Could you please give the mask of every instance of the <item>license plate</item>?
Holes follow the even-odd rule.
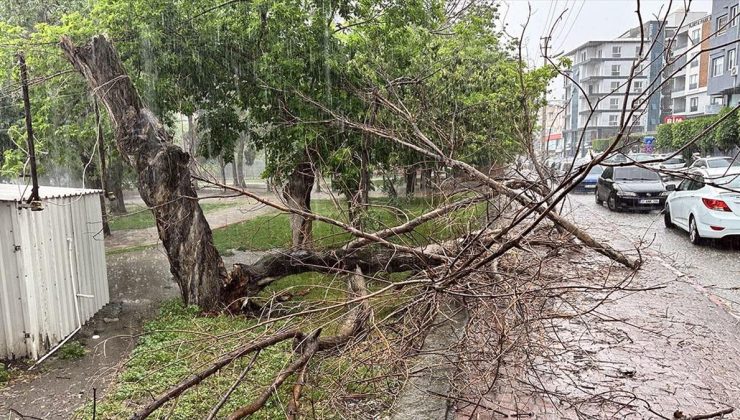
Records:
[[[641,204],[657,204],[660,202],[659,199],[642,199],[638,201]]]
[[[597,186],[593,185],[585,185],[584,187],[587,189],[593,189]]]

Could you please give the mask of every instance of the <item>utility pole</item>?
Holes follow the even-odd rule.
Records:
[[[41,206],[34,206],[33,203],[39,203],[40,201],[36,161],[33,132],[31,110],[28,83],[28,77],[24,54],[20,51],[17,55],[18,63],[20,70],[20,76],[24,106],[25,122],[27,134],[27,145],[32,181],[32,189],[29,197],[27,203],[32,205],[32,209],[37,210],[41,210]]]
[[[543,94],[543,100],[544,104],[542,108],[541,118],[542,130],[540,138],[540,152],[542,157],[545,157],[548,149],[547,128],[547,107],[546,88]],[[542,43],[542,48],[543,66],[547,66],[547,58],[548,45],[550,40],[550,36],[541,37]]]
[[[97,129],[97,144],[99,153],[100,167],[100,182],[103,193],[100,197],[103,231],[104,237],[107,237],[111,235],[111,231],[108,222],[108,214],[106,204],[108,194],[107,177],[106,160],[102,127],[97,99],[94,95],[93,98],[94,110]]]

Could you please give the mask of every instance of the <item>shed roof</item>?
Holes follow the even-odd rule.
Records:
[[[69,188],[46,186],[39,186],[39,194],[42,199],[60,198],[102,193],[102,190],[91,189]],[[0,184],[0,201],[11,201],[16,202],[25,200],[30,196],[31,190],[31,186],[12,184]]]

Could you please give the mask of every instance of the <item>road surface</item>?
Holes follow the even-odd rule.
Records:
[[[604,206],[597,205],[591,195],[571,194],[569,197],[570,215],[593,234],[601,238],[607,238],[623,247],[627,247],[640,241],[646,242],[647,249],[662,254],[663,258],[674,268],[692,278],[696,285],[705,289],[709,297],[723,303],[730,314],[740,319],[740,247],[737,241],[728,240],[720,241],[710,241],[704,246],[694,246],[689,242],[687,233],[679,228],[668,229],[664,228],[663,215],[657,211],[646,213],[622,212],[611,212]]]

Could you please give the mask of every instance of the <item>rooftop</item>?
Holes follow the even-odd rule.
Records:
[[[80,196],[90,194],[98,194],[102,192],[101,190],[91,189],[69,188],[46,186],[39,186],[39,194],[41,199],[47,199]],[[0,201],[10,201],[17,202],[26,200],[30,196],[31,190],[31,185],[11,184],[0,184]]]

